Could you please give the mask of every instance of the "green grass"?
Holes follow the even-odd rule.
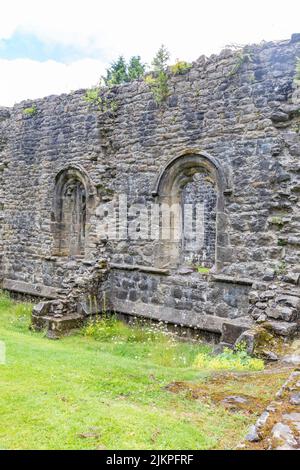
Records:
[[[96,339],[92,327],[72,336],[56,341],[46,339],[42,333],[35,333],[28,329],[31,305],[15,303],[5,296],[0,295],[0,340],[5,341],[7,354],[6,365],[0,365],[0,449],[198,449],[231,448],[238,443],[256,417],[243,412],[230,412],[220,403],[212,401],[204,395],[202,399],[193,399],[187,391],[173,393],[165,387],[172,383],[179,381],[214,389],[220,385],[210,385],[213,376],[208,370],[202,371],[193,366],[196,357],[203,353],[207,355],[209,350],[208,346],[191,344],[170,340],[161,333],[141,332],[138,326],[135,330],[123,325],[112,325],[113,332],[101,334]],[[261,397],[264,384],[252,379],[242,386],[235,378],[227,385],[228,393],[236,393],[244,388],[254,396]],[[268,376],[264,398],[268,400],[283,378],[276,377],[273,384]]]

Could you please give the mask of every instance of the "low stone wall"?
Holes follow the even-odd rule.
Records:
[[[241,444],[239,448],[250,450],[300,450],[300,368],[293,372],[277,394],[275,399],[266,409],[257,421],[251,428],[246,438],[246,443]],[[300,364],[300,356],[298,358]]]
[[[171,275],[154,269],[141,267],[137,266],[118,266],[114,265],[109,275],[109,284],[113,287],[108,294],[109,306],[112,311],[150,318],[214,333],[221,336],[223,323],[227,320],[245,317],[248,310],[248,293],[251,287],[251,281],[246,281],[239,283],[229,278],[210,279],[210,277],[197,273],[175,274]]]

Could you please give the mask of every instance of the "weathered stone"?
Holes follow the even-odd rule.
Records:
[[[267,315],[263,314],[261,314],[261,316],[260,314],[256,320],[256,323],[261,324],[259,323],[264,323],[267,319]]]
[[[274,270],[273,270],[269,268],[270,269],[266,269],[265,273],[263,275],[262,279],[265,281],[272,281],[274,279],[275,275]]]
[[[299,311],[300,311],[300,297],[296,296],[286,295],[281,295],[277,297],[276,298],[276,303],[282,305],[293,308]]]
[[[300,365],[300,355],[288,355],[290,356],[285,356],[282,358],[282,362],[296,366]]]
[[[292,412],[284,414],[283,415],[283,419],[287,422],[292,423],[292,424],[299,432],[300,434],[300,413],[298,412]]]
[[[51,303],[52,302],[41,302],[39,303],[33,307],[33,312],[32,310],[33,315],[38,316],[48,315],[50,309]]]
[[[238,396],[228,396],[222,400],[222,402],[227,403],[237,403],[242,404],[247,402],[248,400],[246,398]]]
[[[293,394],[292,394],[290,399],[290,403],[294,405],[300,405],[300,392],[297,393]]]
[[[256,344],[256,334],[255,332],[250,330],[246,330],[238,337],[235,343],[235,347],[237,347],[241,344],[246,346],[246,350],[249,355],[251,355],[254,353]]]
[[[264,426],[265,426],[269,418],[270,414],[270,413],[266,411],[262,413],[262,414],[258,419],[256,423],[256,429],[257,429],[259,433]]]
[[[249,441],[250,442],[259,442],[261,439],[257,432],[255,424],[254,426],[253,424],[249,430],[248,434],[246,435],[245,440]]]
[[[268,308],[266,309],[266,313],[267,317],[276,319],[283,320],[286,322],[292,322],[296,320],[298,315],[296,310],[292,308],[286,307],[281,307],[279,306],[275,308]]]
[[[272,113],[271,118],[272,121],[276,123],[285,122],[289,120],[289,115],[286,113],[280,110],[276,110],[276,111]]]
[[[297,285],[300,283],[300,273],[289,273],[283,276],[283,278],[284,282],[287,282],[292,284]]]
[[[273,299],[275,297],[275,293],[273,291],[269,290],[268,290],[261,293],[260,298],[261,299],[266,300]]]
[[[262,350],[261,354],[265,360],[270,361],[274,361],[274,362],[279,360],[279,358],[277,354],[271,351]]]
[[[33,284],[21,281],[9,279],[4,279],[2,282],[2,288],[10,291],[15,292],[31,295],[39,297],[52,298],[56,298],[58,294],[58,289],[51,287],[46,286],[39,284]]]
[[[222,332],[222,336],[221,341],[226,343],[233,344],[236,342],[236,341],[242,334],[243,333],[248,330],[251,324],[248,319],[239,319],[241,320],[228,321],[228,320],[223,323]]]
[[[293,34],[292,34],[290,42],[292,43],[299,42],[300,40],[300,33],[295,33]]]
[[[298,328],[298,324],[296,323],[291,323],[283,322],[269,321],[264,324],[265,328],[270,330],[274,333],[281,336],[293,336],[297,330]]]
[[[291,429],[290,428],[287,424],[285,424],[278,422],[280,423],[276,423],[272,430],[272,438],[276,441],[274,442],[282,441],[282,444],[276,446],[276,449],[280,450],[289,449],[293,448],[297,446],[297,441],[294,436]]]
[[[259,293],[256,291],[250,291],[249,296],[249,302],[252,304],[256,304],[258,302],[259,298]]]

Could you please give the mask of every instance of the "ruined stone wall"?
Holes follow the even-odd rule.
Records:
[[[33,102],[23,102],[8,110],[0,110],[0,138],[2,222],[2,251],[1,274],[4,288],[24,290],[45,297],[54,298],[65,291],[103,256],[109,260],[110,272],[107,284],[107,302],[111,309],[126,313],[134,312],[177,323],[197,325],[220,333],[223,319],[247,316],[247,295],[255,279],[270,281],[275,277],[300,272],[299,141],[299,95],[294,83],[296,58],[300,55],[300,43],[295,35],[292,40],[247,47],[244,51],[224,51],[218,56],[200,57],[185,74],[169,77],[170,95],[162,106],[157,106],[147,84],[141,81],[107,90],[108,111],[84,101],[85,90],[80,90],[69,95],[51,96],[34,102],[37,111],[31,116],[23,112]],[[209,258],[213,261],[211,250],[215,238],[217,262],[212,270],[214,276],[195,271],[193,267],[181,262],[183,253],[168,266],[170,248],[149,240],[105,240],[96,229],[112,206],[116,195],[126,194],[128,204],[150,204],[161,196],[155,189],[159,183],[158,175],[174,160],[175,172],[177,157],[183,159],[200,156],[212,165],[216,174],[218,202],[216,227],[212,224],[215,201],[211,187],[202,190],[202,198],[206,197],[206,223],[210,249]],[[69,170],[82,175],[89,188],[86,202],[88,211],[85,257],[64,257],[57,253],[56,237],[59,226],[55,213],[56,183],[59,173]],[[190,188],[186,197],[194,193]],[[200,256],[199,264],[206,264]],[[138,216],[132,213],[131,220]]]
[[[5,229],[4,206],[5,193],[4,188],[4,171],[8,163],[8,126],[10,114],[9,109],[0,107],[0,268],[2,273],[3,252],[5,241]]]

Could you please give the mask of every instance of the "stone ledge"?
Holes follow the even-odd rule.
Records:
[[[166,269],[162,269],[158,268],[139,265],[120,264],[110,263],[110,268],[119,270],[134,271],[149,273],[163,275],[169,275],[170,271]]]
[[[175,310],[170,307],[166,307],[163,305],[151,305],[140,302],[122,301],[114,299],[110,305],[111,310],[116,312],[138,317],[147,318],[168,323],[214,333],[221,334],[222,332],[223,323],[228,320],[228,319],[206,314],[198,314],[194,312],[188,312],[180,310]]]
[[[84,320],[81,315],[75,314],[71,314],[60,318],[56,318],[49,316],[43,316],[41,317],[33,315],[32,317],[31,328],[36,331],[47,330],[47,337],[50,339],[58,339],[63,336],[83,326]]]
[[[248,330],[253,326],[253,322],[250,318],[246,317],[242,317],[235,319],[224,319],[222,329],[222,333],[221,342],[229,344],[234,345],[237,340],[242,334]]]
[[[56,299],[58,296],[58,289],[52,287],[46,286],[39,284],[32,284],[21,281],[19,281],[8,279],[3,279],[2,284],[2,289],[23,294],[52,299]]]
[[[222,275],[221,274],[219,275],[213,275],[212,274],[211,279],[216,282],[221,282],[235,284],[252,286],[253,285],[255,281],[251,279],[247,278],[238,278],[238,277]]]

